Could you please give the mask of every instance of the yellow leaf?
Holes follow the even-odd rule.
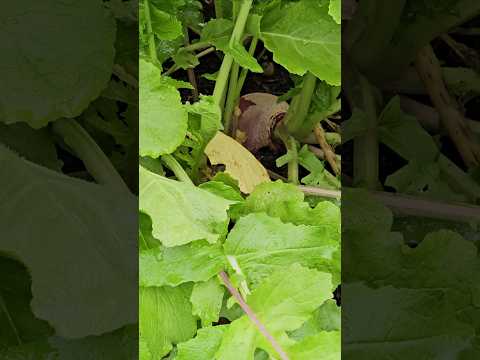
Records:
[[[238,180],[240,189],[242,192],[247,194],[251,193],[258,184],[270,181],[268,173],[261,163],[243,146],[232,138],[219,131],[209,143],[205,149],[205,153],[208,157],[212,165],[223,164],[226,166],[226,172],[235,179]]]

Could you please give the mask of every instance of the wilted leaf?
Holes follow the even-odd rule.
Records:
[[[259,161],[244,147],[232,138],[220,132],[218,132],[214,138],[210,141],[205,150],[205,154],[209,157],[210,161],[213,165],[222,164],[226,165],[226,172],[239,182],[240,190],[244,193],[251,193],[258,184],[270,181],[267,171]]]

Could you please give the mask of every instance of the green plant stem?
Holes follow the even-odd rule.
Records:
[[[212,45],[208,42],[198,42],[196,43],[190,44],[184,47],[184,50],[188,51],[192,52],[190,51],[202,50]]]
[[[233,56],[226,54],[222,62],[219,72],[214,90],[213,95],[215,101],[223,110],[223,99],[225,99],[225,94],[227,89],[227,85],[229,78],[230,73],[233,62]],[[250,10],[252,6],[253,0],[243,0],[241,6],[239,10],[234,29],[232,35],[230,39],[230,43],[232,44],[241,40],[246,24]]]
[[[225,0],[214,0],[215,15],[217,19],[222,18],[223,18],[224,14],[223,13],[223,1]]]
[[[366,118],[369,123],[368,130],[365,134],[354,139],[354,182],[373,191],[379,187],[379,145],[377,129],[377,122],[378,122],[374,91],[371,84],[362,75],[360,84],[363,96],[362,107],[367,115]]]
[[[292,159],[288,164],[288,178],[289,182],[295,184],[299,184],[299,174],[298,155],[298,151],[296,141],[294,137],[293,136],[289,136],[286,144],[287,148],[287,151],[289,151],[292,157]]]
[[[160,63],[157,55],[155,38],[153,30],[150,12],[149,0],[144,0],[144,13],[146,22],[148,37],[148,41],[149,53],[151,60],[156,64]]]
[[[82,161],[90,174],[98,183],[108,185],[129,192],[128,188],[124,181],[110,161],[95,141],[81,125],[75,119],[61,119],[54,122],[52,126],[53,131],[60,136],[63,140]]]
[[[229,85],[224,114],[224,130],[226,134],[231,134],[231,125],[233,114],[234,108],[238,98],[237,93],[237,87],[239,71],[240,67],[237,63],[234,63],[231,70]]]
[[[165,164],[175,175],[178,180],[184,182],[189,183],[193,185],[193,182],[183,168],[178,162],[172,155],[167,154],[161,156],[161,159]]]
[[[236,93],[237,97],[239,97],[247,76],[249,70],[246,68],[242,68],[239,78],[237,82],[237,86]],[[254,37],[253,37],[250,44],[249,49],[249,54],[253,56],[256,50],[256,49],[258,42],[258,38]]]
[[[377,96],[376,89],[354,66],[348,57],[342,58],[342,70],[344,81],[342,81],[343,90],[349,103],[351,109],[358,108],[365,111],[368,131],[365,134],[354,139],[354,174],[353,182],[356,186],[363,187],[373,190],[381,187],[379,180],[379,146],[377,130],[378,121],[377,108]]]
[[[307,116],[315,89],[317,79],[313,74],[309,72],[304,76],[304,80],[302,89],[300,93],[294,97],[292,101],[284,121],[286,125],[288,133],[296,135],[296,134],[301,128]]]

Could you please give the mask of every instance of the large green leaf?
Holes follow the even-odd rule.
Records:
[[[328,274],[305,268],[297,264],[279,270],[273,274],[254,290],[248,300],[249,305],[266,328],[278,341],[290,343],[284,336],[285,332],[294,330],[301,326],[311,315],[314,310],[331,296],[331,278]],[[257,347],[262,343],[262,348],[270,346],[265,344],[263,337],[248,317],[244,316],[232,322],[226,332],[215,357],[221,360],[252,360]],[[275,352],[271,352],[270,356],[276,356]]]
[[[48,123],[62,117],[75,117],[85,110],[90,102],[98,97],[107,84],[111,76],[114,56],[115,24],[112,16],[107,13],[102,2],[97,0],[72,1],[54,0],[37,1],[33,0],[19,0],[5,3],[0,14],[0,21],[2,28],[0,35],[0,52],[2,56],[2,65],[0,69],[2,84],[0,91],[0,121],[9,124],[16,122],[26,122],[36,128],[44,126]]]
[[[433,359],[439,359],[447,355],[452,359],[457,359],[460,352],[469,346],[475,330],[470,326],[462,323],[456,318],[455,308],[442,293],[442,289],[428,287],[416,290],[397,288],[390,286],[377,289],[372,289],[360,283],[344,285],[344,296],[356,300],[346,302],[343,306],[343,315],[345,330],[344,344],[342,350],[345,359],[371,359],[371,354],[375,354],[375,359],[384,360],[393,358],[406,359],[420,358]]]
[[[161,155],[171,153],[183,142],[187,130],[188,118],[188,114],[186,109],[181,102],[180,95],[175,87],[170,81],[162,77],[159,69],[147,61],[140,59],[140,83],[141,83],[139,96],[140,106],[140,125],[139,130],[140,138],[139,151],[141,156],[149,156],[155,158]]]
[[[339,239],[340,229],[340,208],[331,202],[325,201],[320,201],[313,210],[304,199],[304,194],[297,186],[279,181],[259,184],[253,192],[244,202],[237,205],[233,205],[230,211],[232,218],[236,220],[250,213],[257,213],[264,212],[270,216],[279,218],[285,223],[292,223],[296,225],[312,225],[325,227],[329,227],[333,238]]]
[[[150,172],[140,166],[140,210],[150,216],[152,220],[152,235],[165,246],[169,247],[187,244],[193,241],[204,239],[213,244],[226,234],[228,221],[227,210],[232,202],[189,184],[168,179]]]
[[[172,347],[172,343],[177,343],[186,341],[193,337],[197,328],[196,323],[196,318],[192,314],[192,310],[189,298],[191,291],[191,287],[189,283],[178,287],[158,287],[140,288],[139,295],[140,299],[139,306],[140,335],[145,342],[149,353],[152,355],[153,359],[161,359],[164,355],[168,354]]]
[[[339,249],[339,240],[324,227],[284,224],[278,219],[270,217],[262,213],[248,215],[240,219],[229,234],[224,246],[226,255],[235,258],[242,271],[246,276],[248,281],[256,285],[276,270],[297,262],[305,266],[314,267],[326,272],[333,272],[332,267],[334,260],[334,255]]]
[[[206,281],[221,271],[225,266],[226,261],[220,244],[209,244],[205,241],[197,241],[186,245],[167,248],[157,248],[140,252],[139,272],[140,282],[140,286],[162,286],[166,285],[173,286],[192,281],[196,282],[201,281]]]
[[[27,267],[32,278],[32,290],[33,298],[31,304],[34,313],[38,318],[46,320],[54,327],[58,335],[66,337],[80,337],[107,332],[136,321],[136,309],[130,305],[136,302],[136,277],[137,267],[130,259],[136,251],[137,232],[131,215],[135,208],[136,198],[103,186],[68,177],[26,161],[0,145],[0,166],[7,176],[1,177],[0,181],[3,197],[0,207],[0,226],[3,230],[0,252],[16,259]]]
[[[291,359],[300,360],[313,360],[319,358],[323,360],[341,360],[341,336],[339,331],[333,331],[331,332],[322,332],[306,338],[300,342],[290,347],[287,351]]]
[[[35,318],[30,307],[30,302],[32,297],[30,288],[31,282],[27,269],[17,262],[8,258],[0,257],[0,354],[2,349],[19,345],[20,342],[24,343],[34,341],[40,338],[51,336],[54,330],[49,326],[47,322]]]
[[[341,53],[340,27],[329,14],[329,0],[301,0],[280,6],[264,15],[261,24],[261,37],[268,49],[273,52],[275,61],[283,66],[292,73],[302,75],[309,71],[316,75],[320,79],[332,85],[340,85],[341,71],[341,63],[340,59]]]
[[[3,360],[53,360],[51,359],[78,360],[113,359],[122,360],[130,360],[138,356],[138,330],[136,326],[128,326],[100,336],[89,336],[84,338],[72,340],[68,340],[54,336],[40,340],[26,343],[3,350],[0,349],[0,358]]]

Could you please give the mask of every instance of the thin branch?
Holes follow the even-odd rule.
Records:
[[[328,143],[325,137],[325,133],[323,129],[319,123],[314,128],[314,133],[317,140],[324,154],[327,161],[330,165],[336,176],[340,175],[340,169],[337,163],[335,154],[331,147]]]
[[[318,187],[308,186],[299,186],[299,189],[305,194],[310,196],[314,196],[340,200],[341,198],[341,191],[332,190],[319,188]]]
[[[402,110],[408,114],[415,116],[417,119],[426,130],[432,133],[440,133],[444,132],[440,119],[438,112],[435,108],[424,104],[410,98],[402,95],[400,98],[401,106]],[[469,129],[477,134],[480,134],[480,123],[469,118],[465,118],[465,120]]]
[[[278,343],[269,332],[253,311],[245,301],[237,289],[233,285],[230,280],[227,274],[223,270],[219,275],[230,293],[236,300],[239,305],[248,317],[272,346],[278,354],[282,360],[289,360],[288,356]]]
[[[442,124],[447,131],[466,165],[470,168],[480,165],[480,146],[475,143],[471,136],[470,132],[463,115],[458,109],[456,102],[450,95],[444,82],[440,64],[431,46],[427,45],[417,53],[416,64],[417,70],[432,101],[438,111]]]
[[[465,222],[480,221],[480,207],[462,203],[451,203],[434,200],[423,199],[412,196],[404,195],[399,195],[391,193],[381,192],[372,192],[373,196],[394,212],[403,215],[422,217],[432,218],[444,220],[459,221]]]
[[[370,191],[371,195],[378,201],[399,215],[408,216],[425,217],[435,219],[466,222],[476,222],[480,221],[480,206],[478,206],[462,203],[453,203],[435,200],[425,199],[419,198],[414,196],[376,191]],[[299,186],[299,189],[303,191],[306,195],[326,198],[337,199],[341,199],[341,192],[314,187]],[[348,206],[348,199],[346,204],[345,200],[342,206]]]

